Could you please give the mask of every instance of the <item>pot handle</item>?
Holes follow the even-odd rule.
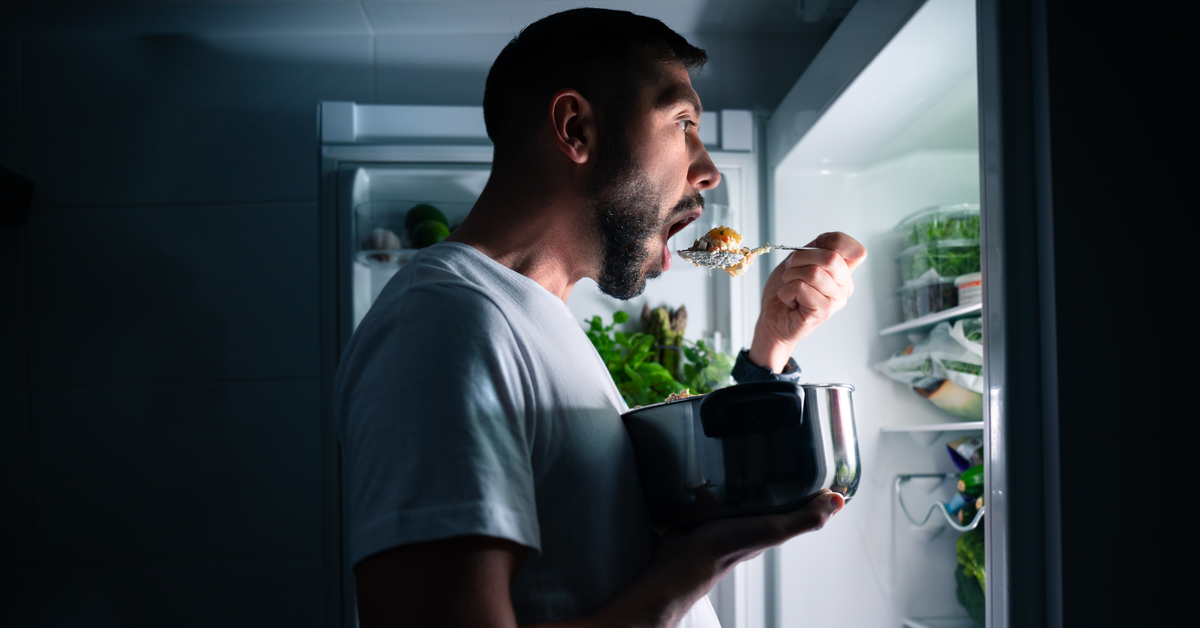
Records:
[[[802,388],[793,383],[781,381],[768,381],[734,385],[708,394],[702,400],[699,410],[705,436],[712,438],[723,438],[770,433],[797,427],[803,423],[804,393]]]

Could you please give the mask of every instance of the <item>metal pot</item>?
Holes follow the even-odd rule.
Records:
[[[785,382],[759,382],[732,386],[709,394],[637,408],[621,415],[633,444],[640,481],[655,525],[685,524],[726,517],[783,512],[800,507],[825,488],[842,494],[847,502],[854,496],[861,473],[851,397],[853,387],[846,384],[806,384],[799,386]]]

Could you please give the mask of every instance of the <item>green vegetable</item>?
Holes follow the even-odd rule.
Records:
[[[682,306],[673,312],[669,311],[667,307],[661,307],[651,310],[648,305],[644,305],[641,320],[643,332],[652,335],[655,341],[654,350],[654,360],[660,363],[675,377],[679,377],[682,360],[682,351],[683,335],[687,319],[687,313],[686,308]]]
[[[433,220],[428,220],[418,224],[411,231],[411,240],[415,248],[424,248],[440,242],[448,236],[450,232],[446,225],[441,222]]]
[[[985,562],[984,527],[982,519],[976,528],[961,535],[957,541],[956,546],[957,561],[964,569],[967,574],[975,579],[981,590],[986,590]]]
[[[931,217],[910,227],[907,233],[907,241],[910,246],[938,240],[961,239],[978,239],[980,235],[980,217],[978,213],[950,217]]]
[[[411,208],[405,215],[405,227],[410,233],[421,223],[431,220],[439,222],[444,225],[448,225],[448,221],[446,217],[439,209],[432,205],[425,203],[421,203]]]
[[[688,388],[694,393],[703,394],[727,385],[733,364],[732,357],[714,351],[702,341],[693,343],[680,339],[682,351],[687,361],[681,366],[685,381],[681,383],[671,371],[657,360],[664,352],[656,351],[655,336],[644,333],[628,334],[614,330],[617,324],[626,323],[629,319],[627,312],[619,311],[613,314],[613,324],[605,326],[601,317],[597,316],[587,321],[589,327],[586,333],[600,355],[628,406],[647,405],[661,402],[670,394]]]
[[[980,248],[977,241],[969,242],[960,240],[954,243],[938,242],[929,243],[914,251],[904,253],[901,257],[901,272],[904,281],[916,279],[931,269],[935,270],[940,277],[954,277],[965,274],[979,272],[981,268]]]
[[[958,490],[973,499],[981,494],[984,488],[984,474],[982,465],[974,465],[963,472],[960,476],[958,486]]]
[[[721,353],[712,348],[702,341],[697,341],[688,345],[685,340],[683,351],[689,363],[685,363],[683,368],[687,385],[692,392],[698,394],[706,394],[714,390],[728,385],[734,362],[733,356]]]
[[[982,372],[982,365],[952,360],[942,360],[942,365],[949,370],[976,375],[980,375]]]
[[[970,575],[964,567],[960,565],[955,572],[955,577],[957,585],[956,594],[957,600],[967,611],[972,620],[981,626],[986,625],[985,600],[984,591],[977,580]]]
[[[964,319],[961,321],[963,334],[966,339],[973,342],[982,342],[983,335],[982,322],[981,317],[973,317],[975,318]]]

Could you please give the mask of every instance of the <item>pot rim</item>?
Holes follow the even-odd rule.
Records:
[[[846,383],[805,383],[799,385],[803,388],[845,388],[852,392],[856,390],[853,385]]]

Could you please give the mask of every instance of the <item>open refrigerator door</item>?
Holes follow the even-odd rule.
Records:
[[[991,351],[981,322],[980,282],[986,281],[980,255],[980,166],[975,4],[967,0],[929,0],[923,3],[859,3],[825,48],[867,44],[860,63],[842,84],[831,85],[828,77],[844,72],[846,55],[816,58],[771,118],[767,136],[771,240],[798,241],[824,231],[844,231],[865,244],[871,256],[855,273],[856,293],[846,308],[798,346],[796,357],[809,381],[853,382],[864,478],[853,503],[818,534],[799,537],[777,550],[768,571],[771,626],[908,626],[912,628],[964,628],[984,623],[984,605],[984,353]],[[855,603],[836,603],[850,593]]]

